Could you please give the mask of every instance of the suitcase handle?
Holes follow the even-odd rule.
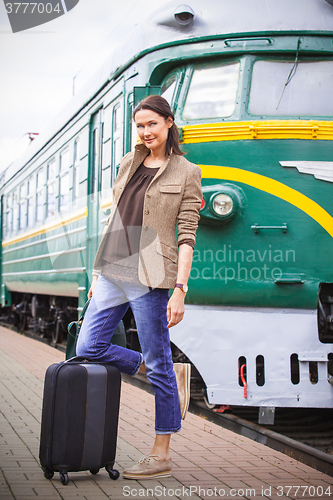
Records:
[[[92,360],[90,360],[85,357],[76,356],[64,361],[63,363],[67,363],[66,364],[70,362],[78,363],[85,362],[95,362]]]

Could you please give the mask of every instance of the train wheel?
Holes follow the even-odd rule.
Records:
[[[24,314],[20,314],[19,317],[18,328],[20,331],[24,331],[26,329],[27,325],[27,316]]]
[[[55,327],[52,331],[52,344],[54,344],[61,343],[63,339],[63,331],[62,329],[59,321],[56,321],[56,323]]]

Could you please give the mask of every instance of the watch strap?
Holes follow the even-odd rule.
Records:
[[[176,283],[175,288],[179,288],[186,294],[188,289],[187,285],[185,285],[181,283]]]

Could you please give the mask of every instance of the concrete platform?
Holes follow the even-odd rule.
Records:
[[[159,480],[132,481],[121,478],[112,482],[104,470],[93,476],[89,472],[69,473],[70,481],[67,486],[62,485],[57,472],[51,481],[45,479],[38,461],[41,412],[44,374],[48,365],[64,360],[64,353],[0,326],[0,500],[73,499],[94,500],[136,498],[158,499],[163,498],[190,498],[277,499],[281,498],[300,499],[328,499],[333,496],[332,478],[278,452],[222,428],[198,416],[188,414],[180,432],[172,437],[171,452],[173,463],[173,477]],[[122,389],[116,462],[115,467],[121,471],[149,452],[154,438],[154,396],[123,382]]]

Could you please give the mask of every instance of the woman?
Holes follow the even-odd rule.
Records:
[[[202,197],[201,186],[201,172],[199,167],[187,161],[179,148],[179,135],[169,103],[161,96],[149,96],[135,107],[133,116],[141,143],[123,158],[113,190],[114,202],[95,258],[92,284],[88,295],[92,298],[81,329],[76,354],[104,362],[111,363],[124,373],[135,375],[144,360],[147,376],[153,386],[155,397],[155,440],[150,454],[133,467],[124,471],[123,476],[129,479],[167,477],[171,475],[171,462],[169,450],[171,434],[180,430],[181,420],[187,410],[189,395],[186,390],[189,385],[189,365],[178,364],[173,368],[168,329],[181,321],[184,314],[184,302],[191,265]],[[130,305],[134,315],[143,354],[111,344],[112,333]],[[169,299],[169,290],[173,288],[173,293]],[[176,236],[178,222],[178,248]]]

